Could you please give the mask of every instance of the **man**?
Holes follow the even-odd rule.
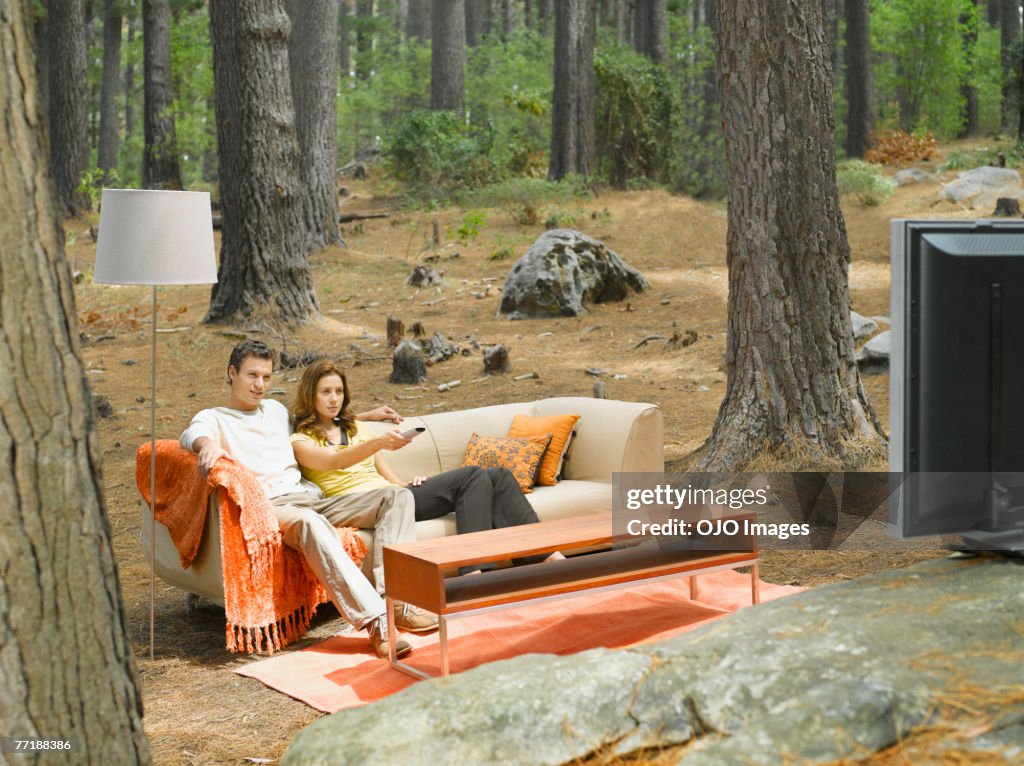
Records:
[[[345,552],[331,524],[323,514],[330,511],[335,499],[325,499],[317,486],[302,480],[289,439],[288,410],[279,402],[265,398],[273,371],[274,352],[261,341],[245,340],[232,350],[227,371],[230,392],[227,406],[205,409],[197,413],[179,439],[182,447],[199,453],[199,467],[205,477],[218,459],[238,460],[254,473],[269,500],[282,530],[284,543],[301,552],[342,616],[359,629],[366,628],[378,658],[388,656],[386,610],[382,597],[384,582],[378,582],[376,590]],[[375,534],[384,535],[386,544],[415,539],[414,522],[410,509],[395,507],[378,509],[374,522]],[[396,627],[421,633],[437,627],[437,621],[404,605],[396,609]],[[383,407],[358,415],[359,419],[402,420],[391,408]],[[411,645],[400,639],[396,646],[398,657],[410,653]]]

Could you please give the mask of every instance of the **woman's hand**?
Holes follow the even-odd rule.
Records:
[[[400,431],[396,429],[376,437],[380,446],[379,448],[385,450],[397,450],[411,443],[411,439],[402,436]]]
[[[405,487],[414,487],[422,485],[424,482],[430,478],[427,474],[413,477],[410,481],[406,483]]]

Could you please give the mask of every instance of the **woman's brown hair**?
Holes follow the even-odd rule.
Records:
[[[320,425],[315,405],[318,385],[322,378],[331,375],[340,376],[343,386],[343,399],[341,408],[336,421],[349,436],[354,435],[356,431],[355,417],[349,410],[350,397],[347,379],[341,367],[331,360],[321,359],[313,363],[306,368],[299,382],[294,403],[291,409],[291,417],[293,430],[327,441],[327,435]]]

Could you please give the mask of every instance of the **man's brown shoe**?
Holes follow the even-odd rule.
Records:
[[[370,641],[378,658],[389,658],[387,615],[382,615],[368,622],[367,627]],[[412,645],[396,636],[396,658],[402,657],[412,652]]]
[[[425,633],[438,629],[438,621],[437,617],[426,614],[408,604],[395,601],[394,605],[395,611],[395,624],[397,628],[414,633]]]

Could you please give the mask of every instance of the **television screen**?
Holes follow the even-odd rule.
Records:
[[[962,533],[973,548],[1024,548],[1024,220],[893,220],[891,242],[890,470],[902,480],[890,517],[898,537]]]

